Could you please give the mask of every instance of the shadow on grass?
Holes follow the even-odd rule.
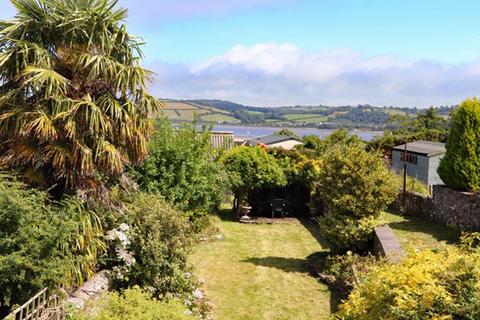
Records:
[[[236,217],[231,208],[220,208],[216,213],[216,214],[222,221],[226,221],[233,222],[237,221]]]
[[[405,216],[405,220],[398,222],[390,222],[389,225],[391,228],[396,230],[415,233],[422,233],[430,235],[434,238],[439,241],[445,241],[446,243],[453,244],[458,243],[461,233],[454,229],[433,221],[422,219],[417,217]]]
[[[327,250],[329,247],[328,243],[325,240],[321,235],[319,228],[319,226],[317,222],[310,219],[299,219],[299,220],[302,224],[319,243],[324,250]]]
[[[276,257],[269,257],[257,258],[253,257],[245,259],[240,262],[251,263],[260,266],[274,268],[279,269],[286,272],[291,272],[308,273],[307,264],[307,260],[305,259],[294,258]]]

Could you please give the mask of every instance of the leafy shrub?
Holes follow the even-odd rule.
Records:
[[[128,202],[128,222],[131,227],[129,233],[130,249],[136,261],[124,277],[116,279],[115,286],[120,287],[129,287],[137,285],[143,288],[151,288],[156,297],[164,296],[168,293],[182,293],[191,291],[192,287],[191,279],[188,275],[189,268],[187,262],[187,258],[191,243],[191,235],[188,220],[182,213],[154,194],[138,193]]]
[[[331,288],[339,293],[342,298],[346,298],[357,284],[357,276],[359,272],[367,272],[373,265],[378,263],[375,257],[371,255],[363,256],[356,254],[349,253],[345,255],[333,255],[327,252],[318,252],[308,257],[308,266],[311,273],[312,273]]]
[[[398,192],[398,188],[394,174],[387,169],[379,155],[375,153],[368,153],[361,143],[356,145],[341,145],[329,149],[322,158],[322,169],[319,174],[318,186],[317,191],[327,208],[326,216],[319,219],[320,226],[327,242],[331,245],[331,249],[338,252],[350,250],[363,250],[367,248],[374,226],[378,224],[376,220],[382,210],[386,208],[394,199]]]
[[[158,123],[157,129],[149,146],[149,156],[142,166],[136,168],[131,174],[144,192],[157,192],[180,209],[186,211],[202,211],[209,212],[219,204],[226,189],[228,180],[222,165],[217,159],[217,152],[210,144],[210,129],[204,128],[200,134],[194,124],[183,124],[176,131],[167,118],[161,118]]]
[[[66,284],[71,286],[78,285],[82,285],[83,281],[94,276],[97,270],[97,259],[106,249],[103,230],[102,226],[102,222],[97,214],[93,211],[86,208],[84,204],[77,199],[73,198],[68,198],[59,203],[57,208],[59,217],[62,219],[68,232],[65,233],[65,240],[60,245],[61,253],[69,259],[66,264],[67,270],[65,277]]]
[[[351,135],[347,129],[338,129],[333,132],[328,136],[323,139],[316,136],[308,136],[304,137],[304,143],[301,148],[310,149],[316,151],[317,155],[321,155],[325,153],[328,149],[332,147],[341,145],[346,146],[357,145],[362,144],[362,140],[356,135]]]
[[[231,186],[237,200],[237,204],[241,204],[249,191],[267,187],[282,186],[286,185],[287,181],[284,173],[281,167],[273,156],[267,153],[264,149],[257,147],[246,147],[245,146],[235,148],[223,155],[222,160],[229,175]]]
[[[360,218],[356,217],[351,217],[335,213],[329,210],[328,209],[324,216],[322,216],[317,219],[322,237],[326,240],[332,252],[339,253],[344,253],[349,250],[361,253],[369,251],[373,245],[373,228],[384,223],[382,221],[371,215]]]
[[[441,178],[446,185],[452,188],[465,191],[480,191],[480,102],[475,98],[471,99],[465,100],[452,115],[452,123],[448,135],[446,145],[446,154],[441,160],[438,168],[438,172]]]
[[[73,320],[183,320],[194,319],[194,317],[186,315],[187,308],[177,299],[172,299],[165,301],[160,301],[155,299],[148,293],[138,288],[131,288],[119,293],[113,292],[106,295],[99,300],[94,308],[98,310],[95,315],[90,317],[79,315],[70,317]]]
[[[340,307],[339,311],[334,318],[344,320],[411,319],[415,320],[426,319],[480,319],[480,270],[478,266],[480,262],[480,255],[478,251],[471,253],[454,248],[449,248],[439,252],[426,251],[420,252],[411,252],[405,260],[399,264],[385,264],[374,266],[366,273],[361,275],[360,285],[353,290],[348,299]]]
[[[0,175],[0,304],[10,306],[23,303],[45,286],[53,288],[61,284],[66,285],[78,285],[95,271],[97,255],[104,249],[101,227],[93,213],[85,209],[77,200],[71,199],[52,205],[48,205],[48,197],[46,193],[28,189],[22,184],[4,175]]]
[[[339,146],[333,148],[322,157],[323,164],[319,176],[319,191],[329,210],[338,213],[353,217],[360,218],[371,215],[377,217],[382,210],[390,203],[392,202],[398,191],[398,186],[395,181],[395,176],[384,164],[378,154],[365,151],[362,145],[356,145],[352,146]]]

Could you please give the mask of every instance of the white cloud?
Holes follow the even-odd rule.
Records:
[[[426,60],[410,60],[391,55],[370,56],[348,49],[325,50],[318,52],[307,52],[291,44],[261,43],[249,47],[236,46],[224,54],[193,65],[170,65],[159,63],[150,67],[158,74],[153,90],[162,97],[177,98],[208,98],[227,99],[251,105],[272,106],[292,104],[327,104],[331,105],[367,103],[377,105],[394,105],[426,107],[432,105],[457,103],[467,97],[480,93],[480,60],[458,64],[450,64]]]

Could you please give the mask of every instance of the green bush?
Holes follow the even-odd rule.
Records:
[[[310,135],[304,137],[304,144],[299,148],[314,150],[317,155],[321,155],[325,153],[328,149],[332,147],[341,145],[345,146],[356,145],[362,144],[362,140],[356,135],[352,134],[346,129],[338,129],[333,132],[328,136],[322,139],[317,136]]]
[[[142,166],[133,169],[132,175],[143,191],[159,193],[178,208],[185,211],[202,211],[209,212],[219,204],[226,190],[228,181],[221,162],[217,160],[217,152],[210,144],[210,130],[206,128],[199,132],[194,124],[183,124],[178,129],[174,128],[167,118],[160,118],[156,132],[149,145],[149,156]]]
[[[371,250],[373,243],[373,231],[376,226],[383,224],[380,220],[371,215],[360,218],[350,217],[327,210],[324,216],[322,216],[317,219],[322,237],[326,240],[332,252],[339,253],[344,253],[349,250],[362,253]]]
[[[77,315],[70,318],[73,320],[183,320],[194,319],[194,316],[186,316],[187,308],[177,299],[173,299],[165,301],[160,301],[155,299],[148,293],[138,288],[127,289],[121,293],[112,292],[106,295],[99,300],[94,307],[96,311],[94,316]]]
[[[339,146],[331,148],[322,158],[322,169],[319,174],[319,193],[326,204],[329,211],[356,218],[360,218],[371,215],[377,217],[384,208],[393,201],[398,192],[398,186],[395,179],[395,175],[386,167],[379,154],[365,151],[362,145],[353,145],[351,146]]]
[[[62,202],[50,205],[47,194],[30,189],[26,189],[24,185],[7,176],[0,174],[0,305],[7,306],[23,303],[40,290],[46,287],[54,288],[59,285],[71,286],[80,284],[95,271],[97,256],[104,248],[101,226],[94,213],[87,210],[76,199],[69,199]]]
[[[192,282],[188,273],[190,269],[187,262],[187,258],[191,245],[192,239],[190,227],[187,218],[180,212],[154,194],[138,193],[127,204],[128,223],[131,227],[129,231],[130,249],[136,261],[125,275],[115,280],[115,287],[122,288],[138,285],[143,288],[151,288],[156,297],[160,297],[170,293],[184,293],[192,291]]]
[[[426,196],[430,195],[430,191],[428,186],[424,182],[413,177],[411,177],[407,175],[406,180],[406,188],[407,192],[411,192],[420,194]],[[403,174],[401,174],[396,176],[396,183],[401,189],[403,186]]]
[[[263,149],[259,147],[249,147],[243,146],[232,149],[223,156],[222,160],[229,175],[231,186],[236,198],[236,203],[240,205],[250,191],[257,189],[286,185],[287,181],[284,172],[279,164],[273,156],[269,154]]]
[[[378,224],[376,220],[381,212],[393,201],[398,193],[398,186],[395,179],[395,175],[386,167],[378,154],[365,151],[363,144],[342,145],[330,148],[322,158],[322,165],[319,176],[317,193],[326,205],[327,211],[324,217],[318,219],[325,239],[330,245],[332,250],[339,252],[350,250],[366,250],[373,231],[373,227]]]
[[[360,272],[365,273],[374,265],[380,263],[373,255],[361,256],[357,254],[349,253],[345,255],[334,255],[324,251],[313,254],[308,257],[308,267],[310,272],[318,277],[319,280],[326,284],[340,295],[341,298],[347,298],[351,291],[356,287],[358,280],[357,276]]]
[[[456,248],[450,248],[437,252],[428,251],[418,252],[412,252],[399,264],[384,264],[372,266],[368,272],[360,274],[360,285],[354,289],[347,300],[340,306],[339,311],[334,317],[335,319],[350,320],[372,320],[383,319],[388,320],[407,319],[412,320],[435,319],[462,319],[469,320],[480,319],[480,261],[480,253],[476,251],[472,252],[460,250]]]
[[[440,162],[438,172],[441,178],[446,185],[457,190],[470,191],[480,191],[480,102],[475,98],[471,99],[465,100],[452,115],[452,123],[448,135],[446,145],[446,153]]]

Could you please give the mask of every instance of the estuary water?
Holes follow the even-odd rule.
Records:
[[[266,127],[248,126],[226,125],[214,125],[214,131],[232,131],[235,137],[249,138],[258,137],[269,135],[273,133],[282,129],[282,127]],[[331,129],[301,128],[292,128],[288,127],[287,129],[291,130],[299,136],[312,135],[316,135],[323,138],[331,134],[335,130]],[[382,131],[351,130],[350,130],[351,133],[359,136],[362,140],[367,141],[371,140],[376,136],[384,134]]]

